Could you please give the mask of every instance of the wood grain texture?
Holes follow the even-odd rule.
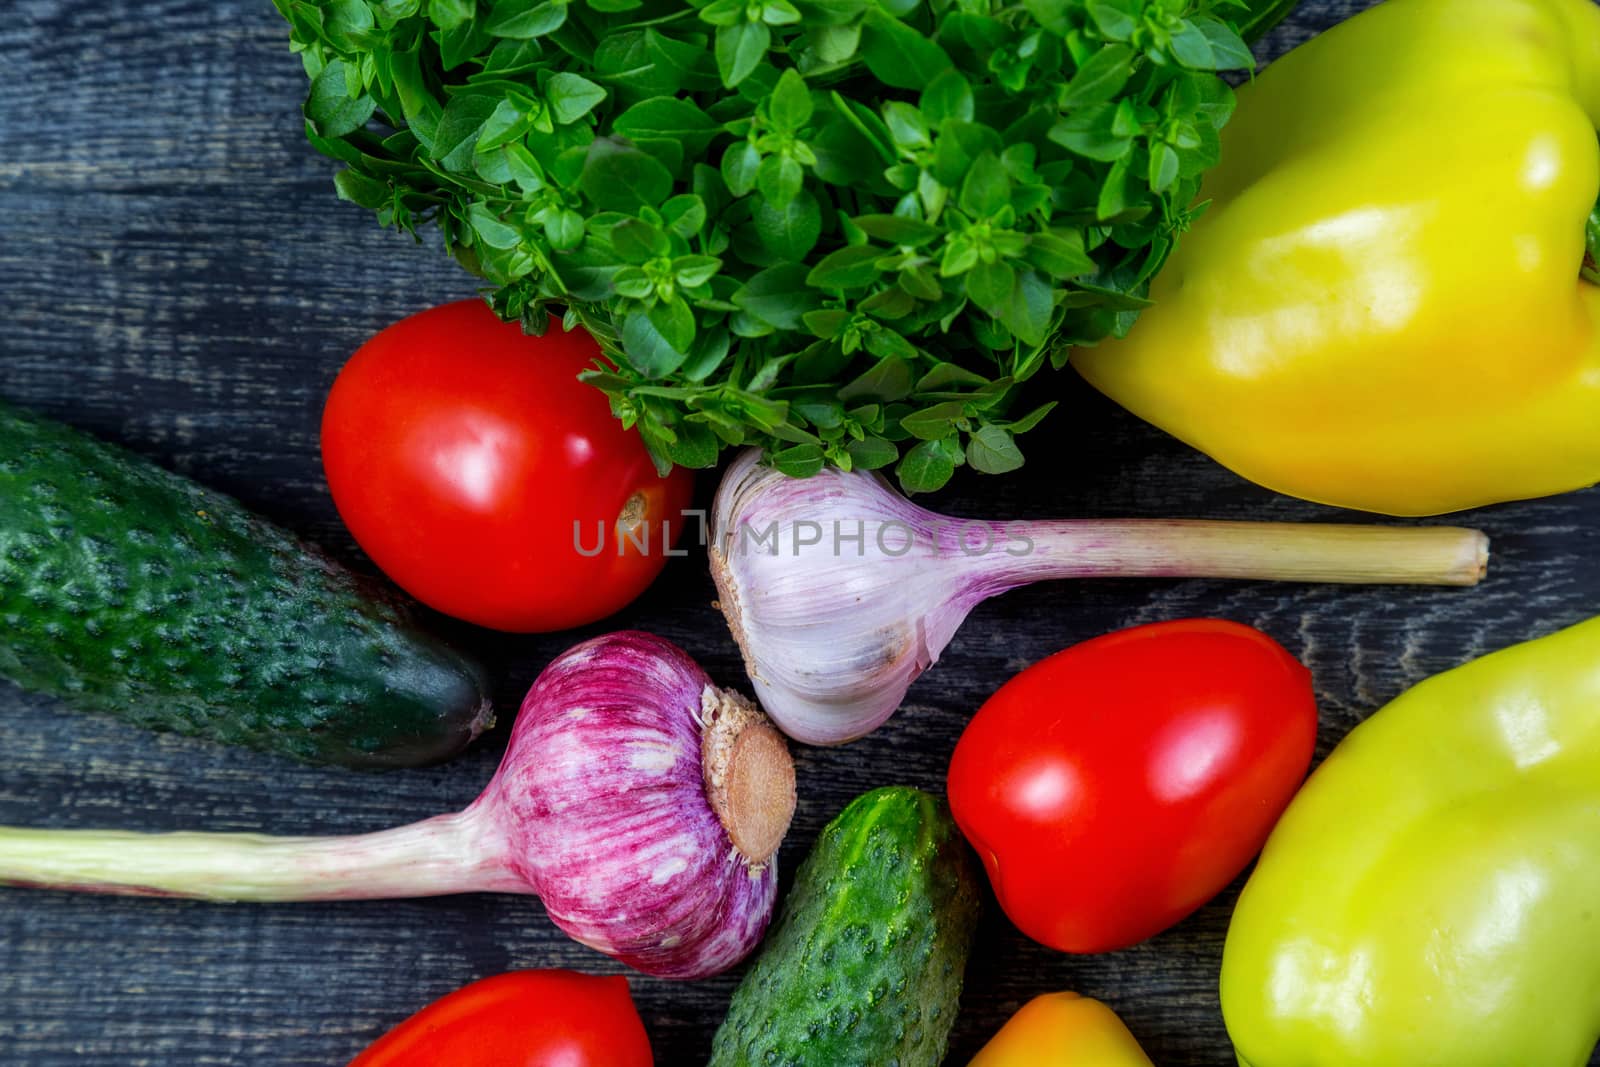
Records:
[[[9,0],[0,26],[0,322],[0,394],[132,447],[242,500],[369,569],[340,526],[320,475],[316,433],[321,401],[342,360],[370,333],[406,313],[474,291],[472,282],[438,251],[378,230],[366,212],[334,200],[330,164],[304,144],[298,112],[305,80],[267,0]],[[558,934],[533,898],[474,896],[416,902],[239,907],[0,890],[0,1062],[9,1065],[336,1065],[426,1002],[473,979],[515,967],[618,968]],[[941,791],[946,759],[967,717],[1007,676],[1065,645],[1127,624],[1192,615],[1219,615],[1263,627],[1312,666],[1322,709],[1321,754],[1371,710],[1421,678],[1493,649],[1592,615],[1600,585],[1600,495],[1593,491],[1467,515],[1495,537],[1492,576],[1478,591],[1325,588],[1210,582],[1083,582],[1026,589],[981,607],[888,727],[846,749],[798,751],[800,811],[780,862],[791,873],[824,823],[857,793],[894,781]],[[372,830],[466,805],[493,773],[505,730],[450,767],[380,776],[305,768],[269,757],[143,733],[0,686],[0,824],[320,833]],[[1351,519],[1244,483],[1061,376],[1038,386],[1064,392],[1064,408],[1029,438],[1030,465],[1009,478],[962,477],[933,504],[955,514]],[[1214,987],[1234,888],[1179,927],[1132,951],[1074,959],[1029,944],[988,907],[949,1063],[962,1064],[1013,1009],[1034,993],[1069,987],[1111,1002],[1161,1065],[1232,1063]],[[675,560],[655,589],[610,627],[641,626],[680,642],[724,685],[743,682],[735,650],[715,610],[702,557]],[[634,989],[662,1065],[702,1063],[738,975],[687,985],[634,977]],[[587,633],[513,639],[434,620],[492,663],[507,710],[550,656]],[[1262,46],[1274,55],[1366,3],[1310,0]]]

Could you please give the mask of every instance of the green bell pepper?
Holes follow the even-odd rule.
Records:
[[[1418,684],[1353,731],[1315,773],[1277,825],[1241,898],[1227,936],[1221,982],[1223,1013],[1243,1067],[1574,1067],[1587,1063],[1600,1031],[1600,618],[1497,653]]]

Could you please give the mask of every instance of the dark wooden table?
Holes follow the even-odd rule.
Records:
[[[473,292],[474,284],[437,250],[379,230],[367,213],[333,198],[330,163],[304,144],[299,113],[305,78],[268,0],[7,0],[0,26],[0,394],[110,438],[218,488],[370,569],[338,522],[320,472],[316,432],[322,400],[341,362],[367,335],[404,314]],[[618,968],[556,932],[534,898],[471,896],[412,902],[279,906],[225,906],[0,890],[0,1064],[336,1065],[428,1001],[476,978],[519,967]],[[1026,589],[981,607],[891,725],[849,748],[798,751],[801,808],[780,862],[790,873],[823,824],[854,794],[893,781],[941,790],[947,757],[967,717],[1006,677],[1053,651],[1116,627],[1188,615],[1221,615],[1265,628],[1313,667],[1322,711],[1321,754],[1362,717],[1419,679],[1501,645],[1543,634],[1592,614],[1600,584],[1600,494],[1594,491],[1466,515],[1495,537],[1492,577],[1474,592],[1339,588],[1196,581],[1083,582]],[[465,806],[490,776],[504,743],[504,729],[449,767],[379,776],[323,770],[84,717],[0,683],[0,824],[329,833],[376,829]],[[1352,518],[1252,487],[1060,376],[1064,407],[1032,437],[1029,467],[1003,480],[963,475],[934,504],[957,514],[1202,517],[1295,520]],[[1161,1065],[1232,1063],[1215,993],[1219,958],[1236,886],[1179,927],[1133,950],[1092,958],[1067,958],[1027,942],[990,905],[970,969],[950,1062],[959,1065],[1028,996],[1066,987],[1109,1000]],[[613,623],[656,630],[686,646],[723,685],[744,681],[698,555],[675,561],[645,598]],[[635,994],[663,1065],[702,1062],[738,975],[688,985],[634,977]],[[433,620],[492,662],[507,709],[551,656],[587,633],[509,638]],[[1366,4],[1310,0],[1262,49],[1274,54]]]

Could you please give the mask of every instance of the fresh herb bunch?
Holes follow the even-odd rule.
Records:
[[[1011,397],[1047,360],[1059,368],[1071,347],[1125,332],[1145,303],[1146,286],[1198,209],[1193,201],[1234,100],[1217,71],[1250,68],[1253,57],[1223,13],[1258,19],[1244,0],[484,0],[275,0],[311,78],[305,125],[313,146],[347,165],[336,177],[338,193],[407,232],[431,220],[458,261],[494,284],[493,307],[540,334],[553,306],[597,337],[613,363],[589,374],[662,465],[711,466],[724,446],[758,443],[778,468],[803,477],[829,462],[845,468],[895,468],[908,492],[939,488],[962,463],[996,474],[1023,463],[1014,436],[1039,423],[1053,404],[1011,418]]]

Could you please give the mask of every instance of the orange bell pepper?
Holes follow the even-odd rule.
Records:
[[[970,1067],[1154,1067],[1119,1017],[1103,1003],[1069,992],[1041,995],[1022,1006],[971,1062]]]

